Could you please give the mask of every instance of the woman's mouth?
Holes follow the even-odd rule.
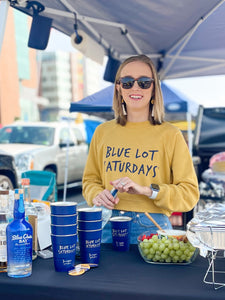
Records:
[[[142,98],[142,96],[140,95],[130,95],[129,97],[133,100],[141,100]]]

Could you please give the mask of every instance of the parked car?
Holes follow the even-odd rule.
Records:
[[[225,148],[225,107],[216,107],[206,108],[200,105],[199,109],[196,125],[193,144],[193,154],[199,157],[201,161],[198,167],[199,176],[201,176],[202,172],[209,168],[209,161],[212,156],[220,152],[223,152]]]
[[[67,183],[71,183],[80,185],[88,153],[88,146],[85,141],[85,137],[78,126],[74,131],[75,123],[73,126],[69,126],[67,122],[37,122],[33,123],[29,122],[16,122],[8,126],[3,127],[0,131],[0,149],[4,150],[11,154],[15,159],[16,166],[20,174],[25,171],[30,170],[44,170],[54,172],[56,175],[56,179],[58,187],[64,184],[65,170],[67,170]]]
[[[14,189],[18,187],[18,179],[15,162],[13,157],[10,155],[9,155],[3,151],[0,150],[0,188],[9,190],[10,189]]]

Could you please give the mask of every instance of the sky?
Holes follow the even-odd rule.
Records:
[[[205,107],[225,107],[225,75],[218,76],[207,76],[188,78],[180,79],[166,80],[165,82],[168,86],[173,88],[179,91],[183,94],[189,99]],[[69,37],[53,29],[52,30],[50,36],[49,42],[46,51],[55,51],[59,50],[62,51],[71,52],[76,51],[72,46]],[[103,83],[104,88],[108,83]]]

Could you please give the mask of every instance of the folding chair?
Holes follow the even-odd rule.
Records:
[[[29,178],[30,180],[30,189],[31,199],[44,200],[44,201],[55,202],[57,201],[57,193],[56,176],[53,172],[43,171],[32,170],[30,171],[26,171],[21,174],[22,179],[23,178]]]

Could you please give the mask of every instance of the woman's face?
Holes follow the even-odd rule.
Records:
[[[135,113],[133,112],[149,113],[149,103],[152,96],[152,94],[154,86],[154,82],[152,82],[150,88],[146,89],[142,89],[135,80],[133,87],[129,89],[126,89],[122,88],[122,84],[118,84],[117,86],[117,90],[121,93],[124,100],[126,104],[128,116],[130,112]],[[137,61],[129,63],[122,69],[121,74],[121,78],[123,78],[127,76],[132,77],[135,79],[137,79],[141,77],[146,77],[153,78],[153,75],[151,70],[149,66],[143,62]]]

